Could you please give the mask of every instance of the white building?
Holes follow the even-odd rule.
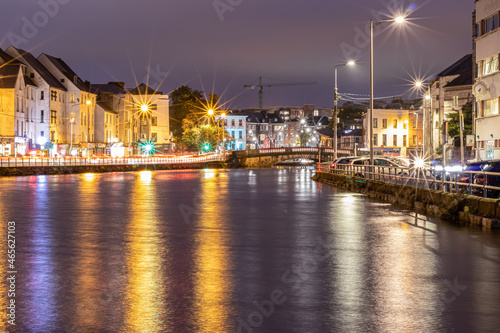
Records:
[[[224,128],[227,132],[231,138],[231,141],[226,144],[226,150],[246,150],[246,141],[247,135],[246,131],[247,121],[248,114],[232,114],[230,113],[225,116],[224,123]],[[216,116],[216,120],[218,120],[220,116]]]
[[[130,112],[133,123],[130,134],[132,142],[147,141],[155,142],[156,150],[162,152],[170,146],[171,140],[169,122],[169,96],[165,95],[161,92],[152,89],[143,83],[132,89],[126,89],[132,97],[130,103],[126,106],[126,110]],[[142,119],[142,126],[140,121]]]
[[[474,94],[476,98],[476,115],[475,124],[476,146],[476,157],[482,160],[487,159],[500,159],[500,114],[499,109],[500,87],[499,57],[500,51],[500,34],[499,23],[500,1],[496,0],[475,0],[476,7],[475,18],[475,59],[477,66],[477,77],[473,89]]]
[[[26,66],[26,70],[25,76],[31,80],[35,86],[27,88],[26,105],[25,115],[26,123],[27,138],[31,149],[43,149],[46,142],[51,142],[52,152],[57,151],[57,146],[53,146],[59,142],[63,142],[65,127],[68,127],[69,120],[62,118],[65,108],[65,102],[67,89],[29,52],[11,46],[5,51],[10,55]],[[51,91],[55,91],[57,95],[62,97],[60,101],[49,98]]]
[[[83,156],[89,156],[96,153],[95,136],[94,132],[95,116],[96,95],[90,92],[90,83],[82,81],[68,65],[61,59],[43,53],[37,58],[66,89],[67,93],[63,93],[55,89],[50,89],[50,101],[56,103],[62,103],[61,108],[63,111],[60,119],[67,120],[59,122],[62,126],[61,136],[57,141],[61,146],[61,152],[68,149],[69,144]],[[53,118],[53,113],[57,115],[55,111],[51,110],[50,118]],[[72,132],[72,137],[69,136]]]

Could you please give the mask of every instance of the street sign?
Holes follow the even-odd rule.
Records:
[[[474,135],[466,135],[466,146],[474,146]]]
[[[45,145],[45,149],[52,149],[54,146],[52,142],[47,142]]]

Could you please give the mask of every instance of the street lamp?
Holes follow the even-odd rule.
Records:
[[[144,114],[148,112],[149,110],[149,106],[146,104],[142,104],[140,108],[141,112],[140,119],[140,129],[141,139],[142,141],[143,131],[143,122]],[[149,140],[149,134],[148,132],[148,136],[147,140]]]
[[[377,20],[379,21],[370,20],[370,100],[369,121],[368,119],[369,125],[369,132],[370,154],[370,163],[373,167],[374,163],[373,130],[373,101],[374,97],[373,80],[373,33],[374,27],[380,24],[387,22],[394,22],[398,24],[401,24],[405,22],[405,18],[402,16],[390,19]]]
[[[337,149],[338,149],[337,139],[338,131],[337,127],[338,109],[338,104],[339,96],[338,98],[337,77],[337,71],[339,67],[350,66],[354,66],[355,64],[355,60],[351,60],[346,63],[339,64],[335,66],[335,82],[334,103],[333,128],[334,130],[333,140],[332,143],[334,147],[334,159],[337,159],[338,155]]]

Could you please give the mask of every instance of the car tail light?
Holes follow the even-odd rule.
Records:
[[[335,164],[331,164],[330,168],[331,167],[333,170],[335,168]]]

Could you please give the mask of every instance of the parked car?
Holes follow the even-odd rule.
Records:
[[[484,185],[486,179],[486,185],[489,186],[500,187],[500,161],[490,161],[483,167],[482,171],[487,172],[498,173],[498,175],[488,175],[478,174],[474,176],[474,184],[480,185]],[[500,199],[500,190],[494,189],[486,189],[487,193],[486,192],[487,197]],[[484,196],[483,188],[474,188],[473,192],[475,195]]]
[[[477,161],[475,162],[468,162],[465,166],[463,170],[473,172],[477,171],[481,171],[493,161]],[[468,174],[460,174],[459,177],[458,182],[463,183],[467,183],[471,182],[472,184],[474,177],[474,175]]]

